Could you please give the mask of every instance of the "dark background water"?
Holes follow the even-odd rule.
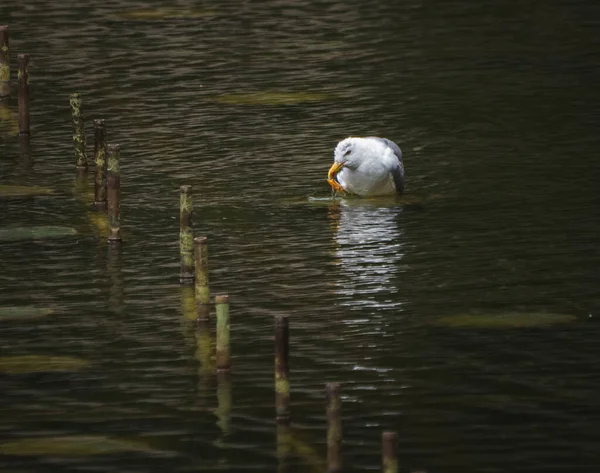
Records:
[[[100,435],[146,442],[154,451],[88,457],[2,455],[2,471],[275,471],[277,464],[273,396],[273,315],[290,315],[294,445],[288,471],[319,471],[325,449],[324,382],[342,381],[345,471],[379,470],[381,430],[398,431],[401,472],[423,467],[432,472],[596,472],[600,465],[600,410],[597,405],[600,301],[599,190],[600,10],[596,1],[410,2],[323,1],[221,2],[33,1],[2,0],[0,22],[10,24],[13,73],[17,51],[31,54],[32,157],[23,159],[14,132],[16,98],[2,102],[0,184],[39,185],[59,190],[56,196],[1,200],[0,225],[60,225],[78,228],[77,238],[0,244],[0,306],[29,305],[54,308],[55,314],[44,319],[0,323],[2,357],[27,354],[81,357],[92,362],[84,371],[0,375],[0,443],[31,437]],[[228,390],[205,365],[185,312],[186,292],[178,284],[178,187],[184,183],[194,185],[196,234],[209,235],[211,290],[231,295],[232,339],[231,412],[222,394]],[[82,94],[91,144],[91,118],[106,118],[109,142],[122,144],[122,252],[110,252],[84,205],[85,186],[76,186],[68,95],[76,90]],[[407,204],[355,202],[336,205],[307,200],[329,195],[325,179],[336,141],[350,135],[382,135],[398,142],[405,154]],[[476,310],[483,313],[546,312],[576,315],[578,320],[567,325],[500,329],[441,327],[436,320]],[[315,100],[281,104],[223,103],[227,95],[272,92],[315,94]]]

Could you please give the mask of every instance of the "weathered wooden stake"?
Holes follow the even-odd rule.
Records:
[[[72,113],[73,129],[73,142],[76,158],[76,166],[79,168],[88,168],[86,149],[86,141],[84,125],[84,118],[81,109],[82,101],[79,93],[72,93],[70,96],[70,104]]]
[[[193,203],[191,191],[192,186],[183,184],[180,188],[180,277],[180,283],[185,284],[191,284],[194,280],[194,249],[192,223],[193,207]]]
[[[217,295],[215,297],[217,324],[216,355],[216,367],[217,371],[228,371],[230,367],[230,347],[229,343],[230,337],[229,310],[229,297],[226,295]]]
[[[108,189],[107,196],[108,216],[109,232],[108,243],[121,243],[120,220],[120,169],[119,165],[120,151],[120,146],[117,144],[110,144],[107,146],[108,156],[108,163],[107,167],[108,173]]]
[[[209,322],[207,319],[202,318],[198,318],[196,322],[196,347],[195,357],[199,364],[199,374],[201,374],[201,378],[213,377],[215,371],[213,338],[211,334]]]
[[[106,189],[107,184],[106,179],[107,164],[106,159],[106,128],[104,119],[94,119],[95,143],[94,148],[95,170],[94,206],[97,210],[104,210],[107,208]]]
[[[337,473],[341,472],[342,465],[341,456],[341,445],[342,439],[340,385],[340,383],[326,383],[327,405],[326,411],[327,415],[327,473]]]
[[[388,431],[382,433],[382,461],[383,473],[398,473],[397,454],[397,433],[395,432]]]
[[[8,25],[0,25],[0,97],[8,96],[10,93],[10,65],[9,42],[9,29]]]
[[[217,373],[217,400],[218,404],[215,413],[218,419],[217,424],[221,429],[223,434],[228,434],[230,431],[230,421],[232,406],[232,394],[230,373],[226,371]]]
[[[288,423],[278,422],[276,426],[276,454],[278,461],[277,473],[287,473],[289,465],[289,458],[292,452],[292,445],[291,430]]]
[[[284,422],[288,422],[290,418],[290,395],[289,372],[289,325],[287,316],[277,316],[275,320],[275,381],[276,403],[276,413],[277,421]]]
[[[193,239],[194,244],[195,268],[195,287],[196,303],[199,308],[210,303],[210,299],[208,275],[208,238],[205,236],[200,236]],[[199,310],[199,318],[200,318],[207,313]]]
[[[30,96],[29,83],[29,73],[28,69],[29,61],[29,56],[25,54],[18,54],[18,83],[19,87],[18,98],[19,120],[19,134],[30,134],[30,124],[29,101]]]

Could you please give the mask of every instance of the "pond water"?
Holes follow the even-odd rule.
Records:
[[[32,153],[19,152],[16,94],[0,103],[0,185],[41,187],[36,196],[0,196],[0,228],[50,226],[68,229],[52,238],[8,238],[0,243],[0,467],[9,472],[69,471],[324,471],[325,438],[324,384],[332,380],[343,384],[344,471],[379,471],[382,430],[397,430],[400,472],[597,472],[600,464],[600,377],[597,370],[600,306],[598,113],[600,69],[599,9],[596,2],[487,2],[245,1],[2,1],[0,23],[10,24],[14,80],[17,52],[30,53]],[[230,294],[232,369],[229,378],[215,377],[205,339],[196,335],[189,289],[179,285],[179,185],[193,185],[195,234],[209,237],[211,292]],[[327,173],[337,141],[351,135],[379,135],[395,140],[404,151],[406,194],[402,199],[328,201]],[[82,94],[90,156],[93,148],[92,118],[106,118],[108,142],[121,144],[122,248],[108,248],[104,216],[88,211],[94,171],[77,181],[68,98],[75,91]],[[292,422],[286,459],[277,448],[273,385],[273,317],[290,316]]]

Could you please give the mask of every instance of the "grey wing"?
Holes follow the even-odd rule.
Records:
[[[385,138],[371,137],[382,142],[386,145],[391,148],[398,159],[400,165],[391,171],[395,184],[396,188],[396,192],[402,193],[404,189],[404,169],[403,165],[402,152],[399,146],[394,142]]]

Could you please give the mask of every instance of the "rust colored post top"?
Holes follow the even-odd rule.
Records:
[[[207,244],[208,238],[209,237],[203,236],[199,236],[194,238],[194,242],[196,245],[200,245]]]
[[[215,303],[218,304],[225,304],[229,303],[229,296],[227,295],[216,295],[215,298]]]

